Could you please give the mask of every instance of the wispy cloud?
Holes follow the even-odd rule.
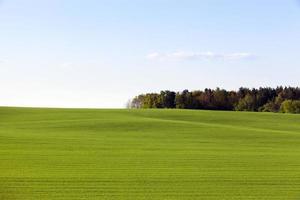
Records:
[[[255,55],[250,53],[241,52],[237,53],[227,53],[221,54],[223,53],[203,52],[192,52],[176,51],[178,52],[166,53],[162,53],[156,52],[148,54],[146,57],[151,60],[168,61],[175,61],[196,60],[237,60],[250,59],[255,57]]]

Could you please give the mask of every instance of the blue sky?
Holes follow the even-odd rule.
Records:
[[[295,0],[251,0],[247,1],[227,0],[184,0],[180,1],[168,0],[59,0],[1,0],[0,5],[0,105],[15,106],[76,107],[88,107],[111,108],[123,107],[129,98],[143,92],[156,92],[167,89],[176,91],[186,89],[190,90],[219,87],[227,89],[237,89],[241,86],[250,87],[286,85],[300,86],[300,62],[299,58],[300,46],[300,3]]]

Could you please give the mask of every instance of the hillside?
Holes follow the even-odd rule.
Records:
[[[79,109],[44,109],[22,108],[0,108],[0,199],[7,200],[62,199],[60,200],[99,199],[131,200],[136,199],[152,199],[193,200],[198,199],[221,200],[276,199],[293,200],[300,197],[300,115],[261,113],[182,110],[113,110]]]

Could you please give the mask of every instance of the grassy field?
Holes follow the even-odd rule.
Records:
[[[57,200],[98,199],[133,200],[137,199],[174,200],[188,200],[203,199],[216,200],[273,199],[292,200],[300,199],[300,115],[261,113],[173,110],[111,110],[0,108],[0,200],[34,200],[53,199]]]

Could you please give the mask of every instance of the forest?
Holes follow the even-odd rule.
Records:
[[[284,87],[280,86],[276,88],[267,87],[253,88],[251,89],[242,87],[237,91],[227,91],[227,90],[218,88],[214,89],[197,90],[193,91],[185,90],[177,92],[166,90],[159,93],[147,93],[138,95],[128,102],[127,107],[140,109],[155,108],[197,109],[210,110],[244,111],[265,112],[297,113],[300,113],[300,87]]]

